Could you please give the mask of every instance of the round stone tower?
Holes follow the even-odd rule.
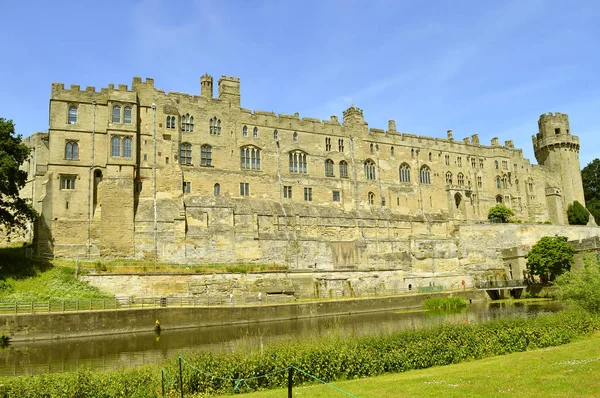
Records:
[[[568,115],[557,112],[554,114],[550,113],[541,115],[538,122],[539,132],[532,137],[535,156],[539,165],[543,166],[553,171],[560,179],[565,211],[567,206],[576,200],[585,206],[579,159],[579,140],[577,136],[571,135],[568,117]]]
[[[208,75],[208,73],[204,74],[206,75],[201,76],[200,82],[201,84],[201,95],[206,98],[212,98],[213,96],[213,80],[212,76]]]

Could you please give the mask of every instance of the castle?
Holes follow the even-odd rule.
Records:
[[[509,140],[502,145],[495,137],[488,146],[480,143],[477,134],[456,141],[450,129],[444,139],[399,132],[391,119],[386,129],[369,128],[362,110],[353,106],[343,112],[342,123],[336,115],[327,120],[241,108],[240,79],[223,75],[218,81],[218,97],[213,96],[213,78],[206,74],[200,78],[200,96],[155,89],[153,80],[134,77],[132,86],[111,84],[100,90],[52,83],[49,132],[35,134],[26,140],[33,149],[27,168],[31,180],[21,193],[31,198],[41,217],[36,223],[34,245],[39,252],[59,256],[143,258],[178,263],[260,262],[285,264],[298,269],[399,269],[428,272],[430,256],[448,260],[448,270],[458,269],[463,263],[452,240],[458,227],[486,223],[489,208],[502,202],[525,224],[550,222],[556,226],[566,225],[566,207],[575,200],[584,203],[578,153],[579,139],[571,133],[567,114],[541,114],[533,144],[539,165],[532,165]]]

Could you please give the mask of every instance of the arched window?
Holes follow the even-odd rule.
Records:
[[[374,180],[376,179],[375,164],[372,160],[368,159],[364,162],[364,166],[365,176],[367,180]]]
[[[495,169],[498,169],[499,167],[498,161],[496,159],[494,162]]]
[[[326,161],[325,159],[325,175],[331,177],[335,176],[334,175],[334,163],[331,159],[327,159]]]
[[[517,179],[515,179],[515,184],[517,192],[518,191],[520,191],[519,182],[519,180]]]
[[[180,123],[181,129],[181,131],[186,131],[186,127],[187,123],[186,116],[182,114]]]
[[[450,165],[450,157],[449,155],[445,155],[445,165]]]
[[[192,147],[190,143],[182,143],[180,146],[180,164],[192,164]]]
[[[368,201],[369,205],[374,205],[374,202],[375,196],[373,192],[369,192],[368,195]]]
[[[121,155],[120,144],[120,138],[117,136],[113,136],[111,139],[111,156],[114,157],[118,157]]]
[[[420,183],[423,184],[430,184],[430,170],[428,166],[425,165],[421,167],[420,172]]]
[[[459,173],[457,177],[457,182],[459,186],[464,186],[464,177],[463,173]]]
[[[278,130],[274,130],[273,136],[275,141],[279,140],[278,139]]]
[[[446,174],[446,184],[448,185],[452,185],[452,174],[449,170]]]
[[[202,145],[201,148],[201,166],[212,166],[212,147],[209,145]]]
[[[429,161],[432,161],[432,153],[430,152],[428,156]]]
[[[120,123],[121,117],[121,106],[117,105],[114,105],[112,109],[112,122],[115,123]]]
[[[193,132],[194,130],[194,120],[193,116],[190,116],[189,121],[189,130],[187,131]]]
[[[219,183],[215,183],[214,186],[214,196],[219,196],[220,194],[220,185]]]
[[[126,124],[132,124],[132,108],[128,106],[127,106],[124,108],[123,121]]]
[[[502,188],[501,187],[501,180],[499,176],[497,176],[496,179],[496,184],[498,189]]]
[[[289,169],[290,173],[300,173],[307,174],[307,155],[304,153],[299,151],[289,152]]]
[[[374,149],[374,146],[371,142],[370,147],[370,153],[373,153]]]
[[[77,106],[73,105],[70,105],[68,109],[68,123],[71,124],[76,124],[77,122],[78,114],[78,110]]]
[[[217,121],[217,135],[220,135],[221,133],[221,123],[220,119],[218,120]]]
[[[220,120],[215,117],[210,119],[209,124],[209,134],[212,135],[220,135],[221,129],[220,124],[221,124]]]
[[[411,158],[414,158],[414,149],[411,149]]]
[[[410,181],[410,167],[408,164],[404,163],[400,166],[399,170],[400,182],[403,183],[409,183]]]
[[[240,160],[242,169],[251,170],[260,170],[260,149],[252,146],[248,146],[240,148]]]
[[[461,194],[457,192],[454,196],[456,208],[460,208],[459,207],[462,201],[462,196]]]
[[[507,176],[505,175],[503,175],[502,180],[502,187],[505,189],[509,188],[508,187],[508,183]]]
[[[390,149],[391,156],[394,156],[394,148],[392,145]]]
[[[132,139],[129,137],[125,137],[123,140],[123,157],[127,158],[131,158],[132,156]]]
[[[497,195],[496,198],[496,203],[501,204],[503,201],[503,199],[501,195]]]
[[[298,136],[297,132],[294,132],[293,135],[293,142],[298,143]]]
[[[242,132],[242,136],[245,137],[249,136],[248,135],[248,130],[247,126],[243,126]]]
[[[70,141],[66,143],[65,150],[65,159],[72,160],[78,160],[78,143],[73,141]]]
[[[347,178],[348,176],[348,166],[347,162],[342,160],[339,164],[339,176],[342,178]]]
[[[171,116],[167,116],[166,119],[166,127],[167,129],[171,129],[172,128],[171,125],[172,127],[171,120]]]
[[[258,128],[256,127],[254,127],[253,132],[253,136],[254,138],[258,138]]]

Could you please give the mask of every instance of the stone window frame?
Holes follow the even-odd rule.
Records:
[[[393,158],[394,157],[394,153],[395,151],[394,146],[391,146],[390,149],[390,154]]]
[[[327,151],[331,151],[331,137],[325,137],[325,150]]]
[[[214,196],[219,196],[221,195],[220,190],[220,185],[219,183],[215,183],[213,187],[213,192]]]
[[[501,178],[498,174],[495,178],[496,185],[497,189],[501,189]]]
[[[78,140],[71,139],[67,139],[65,143],[65,150],[64,155],[65,155],[64,159],[67,160],[79,160],[79,144]]]
[[[502,195],[499,194],[495,196],[495,199],[497,204],[501,204],[503,203],[503,199]]]
[[[344,151],[344,140],[342,139],[338,139],[338,152],[343,153]]]
[[[78,105],[76,104],[68,104],[67,109],[67,124],[71,125],[76,124],[78,124]],[[70,112],[74,109],[74,113]]]
[[[182,132],[194,132],[194,118],[188,113],[184,114],[186,115],[181,115],[180,120],[180,128]]]
[[[452,179],[453,175],[451,171],[447,171],[445,175],[445,180],[447,185],[452,185]]]
[[[457,182],[458,186],[464,186],[464,175],[461,171],[457,176]]]
[[[249,183],[245,182],[240,182],[240,196],[250,197],[250,190]]]
[[[215,116],[209,120],[209,134],[212,135],[221,135],[221,121]]]
[[[422,165],[420,169],[419,178],[420,176],[419,180],[420,184],[429,185],[431,184],[431,170],[429,166],[427,165]]]
[[[185,194],[191,194],[191,182],[189,181],[183,181],[183,186],[182,186],[184,195]]]
[[[373,207],[375,199],[375,195],[372,191],[368,192],[368,204]]]
[[[276,141],[277,143],[278,139],[278,131],[276,128],[273,133],[273,137],[274,141]]]
[[[79,179],[79,176],[77,174],[59,174],[59,190],[64,191],[73,191],[75,190],[77,185],[75,181]]]
[[[342,178],[348,178],[348,163],[344,160],[343,160],[339,162],[339,177]]]
[[[341,202],[341,191],[339,190],[333,190],[332,193],[332,201],[335,202]]]
[[[289,152],[288,158],[289,162],[289,172],[293,174],[308,174],[308,155],[306,152],[299,150],[294,150]]]
[[[166,122],[166,128],[169,129],[176,129],[176,122],[177,118],[173,115],[167,115]]]
[[[494,160],[494,167],[495,169],[499,169],[499,165],[498,160]]]
[[[111,152],[110,151],[111,157],[121,157],[121,137],[118,135],[112,135],[111,138],[110,142]]]
[[[410,165],[407,164],[409,163],[403,162],[399,167],[399,179],[400,183],[410,183],[410,173],[411,169]]]
[[[457,158],[457,165],[460,167],[462,167],[462,158],[463,157],[459,156]]]
[[[369,147],[369,150],[372,155],[374,152],[374,146],[372,142]]]
[[[482,179],[482,177],[481,176],[477,176],[477,182],[478,188],[483,188]]]
[[[213,167],[212,160],[212,146],[208,144],[204,144],[202,145],[201,146],[201,153],[200,166],[207,167]]]
[[[125,158],[132,158],[133,150],[133,141],[131,137],[132,136],[122,136],[121,141],[122,153],[122,157]]]
[[[258,138],[258,127],[254,127],[253,132],[253,138]]]
[[[364,161],[364,165],[365,179],[368,180],[376,180],[376,166],[375,162],[371,159],[367,159]]]
[[[329,159],[326,159],[324,163],[325,169],[325,176],[328,177],[334,177],[334,164],[333,160]]]
[[[188,142],[182,142],[179,146],[179,163],[182,165],[189,165],[187,166],[193,165],[192,156],[193,151],[192,150],[192,144]]]
[[[286,199],[292,199],[292,192],[293,194],[292,186],[284,186],[283,189],[283,197]]]
[[[242,129],[242,135],[243,137],[247,137],[248,135],[248,129],[246,125],[244,125]]]
[[[450,164],[450,155],[445,155],[445,165],[449,166]]]
[[[240,148],[240,168],[243,170],[250,170],[261,171],[261,148],[253,145],[246,145],[241,147]]]
[[[117,103],[113,103],[111,107],[111,123],[116,123],[120,124],[122,119],[121,115],[123,106],[121,104]]]
[[[304,187],[304,200],[309,202],[312,201],[312,187]]]
[[[475,157],[471,157],[471,167],[474,169],[476,169],[477,162]]]
[[[127,124],[129,125],[133,124],[133,108],[129,105],[125,105],[123,108],[123,124]]]

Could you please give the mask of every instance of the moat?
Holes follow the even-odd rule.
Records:
[[[348,335],[365,335],[434,325],[447,322],[462,323],[478,323],[510,316],[529,317],[542,313],[558,311],[564,307],[561,303],[549,301],[535,302],[474,303],[465,310],[457,313],[407,312],[389,311],[355,315],[257,323],[233,326],[208,327],[192,329],[165,331],[158,336],[152,332],[124,334],[112,336],[26,342],[15,342],[0,351],[0,376],[16,376],[28,374],[71,371],[79,369],[110,370],[159,362],[182,353],[189,349],[219,350],[234,351],[261,348],[279,340],[308,338],[316,334],[341,333]]]

